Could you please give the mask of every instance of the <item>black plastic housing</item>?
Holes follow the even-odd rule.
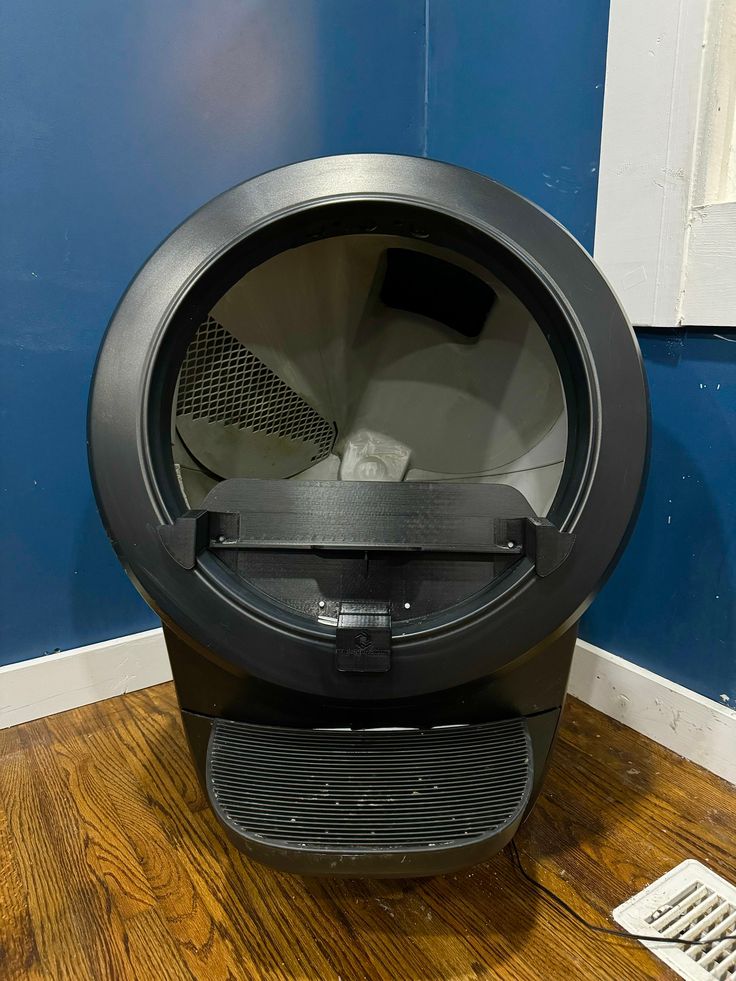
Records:
[[[197,768],[218,815],[240,846],[255,857],[293,871],[337,874],[426,875],[479,861],[504,845],[537,796],[559,718],[579,619],[615,563],[637,510],[648,452],[648,411],[645,379],[636,340],[618,302],[590,257],[555,220],[510,190],[471,172],[425,159],[369,154],[311,160],[254,178],[216,198],[180,226],[142,268],[114,314],[99,355],[90,402],[89,452],[96,497],[109,537],[134,584],[162,618],[184,722]],[[171,454],[170,419],[178,368],[195,330],[225,291],[248,271],[278,253],[317,239],[353,233],[402,235],[426,240],[485,266],[522,300],[545,334],[559,367],[567,413],[568,445],[560,488],[545,522],[530,514],[505,513],[497,518],[524,521],[524,544],[512,549],[516,561],[473,596],[394,626],[390,633],[390,657],[380,670],[352,670],[367,658],[336,658],[337,609],[334,622],[280,606],[221,562],[225,549],[263,547],[263,541],[231,539],[227,521],[213,539],[210,511],[189,512],[176,478]],[[531,749],[529,788],[512,820],[497,833],[433,848],[379,851],[364,848],[345,858],[295,839],[287,848],[249,838],[220,809],[210,755],[219,722],[295,730],[466,727],[522,719]],[[406,289],[400,287],[401,257],[393,264],[388,301],[426,314],[415,270],[405,267]],[[494,297],[481,291],[466,300],[479,319]],[[390,533],[401,546],[424,547],[398,528]],[[335,547],[358,547],[348,526]],[[288,549],[290,536],[275,536],[269,546]]]

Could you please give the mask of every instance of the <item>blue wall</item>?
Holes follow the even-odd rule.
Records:
[[[264,169],[318,154],[370,150],[425,154],[474,168],[503,181],[542,205],[592,248],[607,34],[608,0],[522,0],[515,4],[492,4],[484,0],[253,0],[99,4],[74,0],[64,5],[37,0],[6,15],[0,96],[5,127],[0,196],[4,218],[0,260],[3,314],[0,336],[0,430],[3,618],[0,663],[153,627],[155,620],[125,579],[100,528],[87,475],[84,427],[87,391],[94,357],[111,310],[137,268],[173,227],[211,196]],[[583,622],[582,636],[712,697],[736,696],[733,587],[736,576],[736,335],[664,333],[641,335],[652,393],[654,433],[651,473],[639,523],[620,565]]]
[[[0,74],[0,114],[5,126],[0,164],[2,315],[0,338],[0,528],[1,664],[153,627],[156,620],[125,579],[100,526],[87,473],[85,426],[87,394],[93,364],[107,321],[129,280],[159,242],[196,208],[226,188],[264,170],[306,157],[366,149],[420,154],[424,143],[424,0],[258,0],[127,1],[115,2],[32,0],[5,13]]]
[[[598,173],[608,25],[608,0],[526,0],[522,2],[491,3],[486,0],[429,0],[428,156],[457,163],[493,177],[528,197],[554,215],[592,252]]]
[[[638,523],[619,565],[582,622],[582,637],[712,698],[727,695],[736,706],[736,330],[716,332],[649,331],[638,333],[649,379],[652,416],[652,451],[649,477]]]

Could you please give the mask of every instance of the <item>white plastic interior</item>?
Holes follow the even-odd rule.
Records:
[[[173,426],[174,459],[189,506],[196,506],[215,482],[195,461],[207,460],[206,469],[222,477],[275,475],[299,479],[449,480],[499,482],[517,487],[540,516],[548,512],[561,479],[567,436],[566,410],[558,367],[544,335],[521,301],[490,273],[458,255],[417,240],[389,236],[351,235],[311,243],[280,254],[247,274],[224,295],[210,315],[337,430],[333,452],[313,464],[292,438],[273,439],[235,426],[200,419],[187,425],[186,450]],[[432,319],[385,306],[379,297],[385,251],[393,246],[425,251],[470,270],[492,287],[497,296],[479,337],[470,339]]]

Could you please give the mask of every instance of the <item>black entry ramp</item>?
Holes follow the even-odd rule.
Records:
[[[525,497],[515,488],[501,484],[438,482],[293,481],[234,478],[220,482],[206,497],[200,509],[185,512],[172,524],[159,525],[158,534],[169,554],[184,568],[193,569],[202,550],[308,550],[374,552],[426,552],[485,555],[528,556],[534,561],[537,574],[543,577],[555,571],[569,555],[575,535],[560,531],[546,519],[537,517]]]
[[[522,520],[536,515],[524,496],[515,488],[501,484],[445,482],[292,481],[233,478],[218,484],[206,497],[201,508],[210,512],[240,514],[238,535],[219,544],[228,547],[318,547],[334,549],[463,551],[501,553],[521,553]]]
[[[502,847],[517,829],[530,797],[533,778],[531,744],[525,719],[515,718],[498,722],[428,729],[384,730],[323,730],[273,727],[219,720],[212,727],[207,758],[207,787],[216,814],[239,846],[259,859],[300,874],[323,872],[346,875],[417,875],[450,871],[478,860]]]

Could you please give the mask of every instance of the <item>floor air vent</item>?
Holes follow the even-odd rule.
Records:
[[[532,762],[527,727],[523,718],[494,723],[423,730],[314,730],[269,727],[221,721],[213,727],[208,756],[208,782],[216,811],[231,833],[250,842],[254,854],[268,848],[270,861],[289,856],[287,867],[308,873],[312,864],[326,864],[332,872],[355,875],[363,863],[389,873],[406,874],[424,861],[436,868],[437,855],[445,852],[449,866],[463,861],[458,854],[494,836],[514,833],[528,801],[531,787]]]
[[[652,952],[687,981],[736,981],[736,940],[719,939],[736,934],[736,887],[695,860],[686,860],[613,911],[614,919],[629,932],[647,934],[661,934],[663,940],[672,943],[645,942]],[[687,946],[677,943],[675,939],[710,941],[707,946]]]

